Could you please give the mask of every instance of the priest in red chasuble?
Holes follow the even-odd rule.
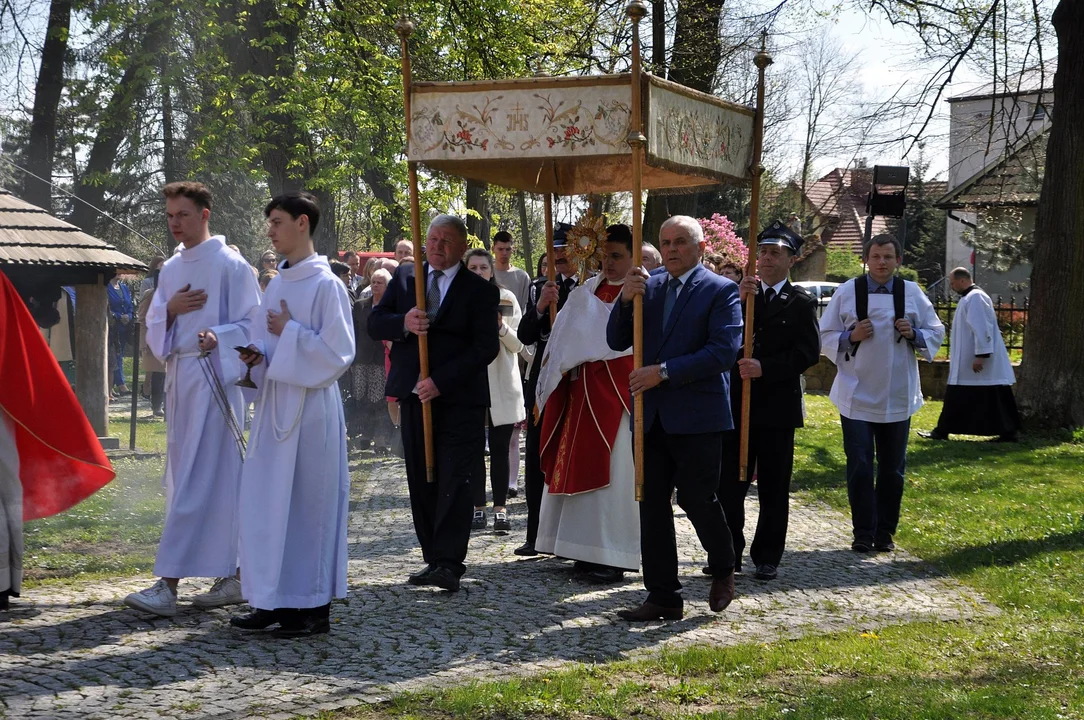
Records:
[[[620,581],[625,571],[636,572],[640,563],[639,513],[634,494],[634,469],[629,417],[632,405],[627,380],[634,366],[631,351],[613,352],[606,343],[606,326],[613,303],[618,299],[625,278],[632,265],[632,232],[627,225],[597,226],[597,236],[592,243],[590,222],[577,224],[588,229],[581,237],[574,228],[568,232],[568,255],[587,254],[596,243],[602,271],[573,290],[557,318],[541,363],[537,400],[543,412],[541,464],[548,490],[543,494],[536,550],[576,561],[576,570],[586,580],[604,583]]]

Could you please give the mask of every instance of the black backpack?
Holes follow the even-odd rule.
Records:
[[[868,318],[868,298],[869,292],[868,275],[865,274],[855,279],[855,308],[857,319],[861,321]],[[906,294],[905,281],[897,276],[894,281],[892,293],[895,318],[900,319],[905,316],[905,298]],[[852,344],[850,352],[844,356],[848,362],[857,352],[860,341]],[[897,343],[903,337],[897,337]]]

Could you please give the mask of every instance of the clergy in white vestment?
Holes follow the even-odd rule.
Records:
[[[1012,389],[1016,378],[1004,342],[992,301],[988,294],[973,282],[969,270],[961,267],[950,272],[950,285],[961,297],[953,318],[950,341],[950,371],[943,407],[937,425],[933,431],[922,434],[933,439],[947,439],[951,433],[996,437],[999,442],[1016,442],[1020,421]]]
[[[930,362],[937,353],[944,336],[944,328],[931,304],[917,284],[901,279],[894,274],[902,258],[901,245],[893,235],[881,234],[866,242],[863,253],[870,272],[840,286],[823,312],[820,322],[821,350],[838,368],[829,396],[840,413],[844,447],[847,460],[846,474],[853,529],[852,549],[857,552],[893,551],[893,536],[897,529],[904,485],[904,475],[910,418],[923,404],[917,359],[918,354]]]
[[[274,198],[266,208],[272,244],[285,258],[264,294],[265,319],[254,323],[252,348],[261,354],[245,353],[241,356],[254,367],[253,379],[259,387],[241,485],[241,584],[252,612],[232,618],[231,625],[248,630],[264,629],[276,624],[275,637],[298,637],[329,632],[330,600],[346,596],[349,477],[344,413],[337,379],[350,368],[356,350],[350,300],[346,286],[333,274],[327,258],[315,254],[310,233],[319,220],[319,205],[310,193],[288,193]]]
[[[543,356],[537,391],[537,407],[544,408],[541,445],[541,465],[547,486],[542,498],[535,550],[576,561],[576,571],[585,580],[602,583],[617,582],[626,571],[635,572],[640,566],[640,533],[639,510],[635,497],[632,434],[628,431],[631,401],[627,379],[633,368],[631,350],[611,351],[606,341],[606,324],[632,264],[632,233],[625,224],[608,227],[602,272],[572,291],[553,328]]]
[[[250,318],[259,307],[260,293],[250,266],[240,255],[228,249],[222,236],[210,236],[209,227],[212,197],[210,191],[198,182],[177,182],[164,187],[169,228],[180,249],[161,266],[158,286],[147,314],[146,343],[153,354],[166,364],[165,395],[167,444],[165,474],[166,514],[153,572],[161,579],[148,589],[126,596],[125,605],[168,618],[177,612],[177,580],[187,577],[218,577],[211,590],[192,599],[198,607],[215,607],[243,602],[236,575],[238,550],[238,505],[242,452],[232,428],[243,421],[241,388],[235,386],[243,367],[232,347],[249,343]]]

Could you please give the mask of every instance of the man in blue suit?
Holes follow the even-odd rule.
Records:
[[[677,488],[677,503],[684,509],[708,555],[713,581],[708,602],[713,613],[723,611],[734,598],[735,548],[717,494],[722,457],[723,432],[734,428],[729,399],[729,371],[735,361],[741,340],[742,322],[738,285],[708,271],[700,263],[706,244],[699,223],[689,216],[672,216],[660,228],[660,247],[666,272],[647,276],[640,267],[630,270],[619,303],[615,304],[606,330],[609,347],[624,351],[633,344],[633,297],[644,295],[643,352],[645,366],[629,375],[632,395],[643,395],[645,443],[643,500],[640,504],[643,575],[648,597],[639,608],[619,611],[618,616],[629,621],[676,620],[684,616],[671,498]]]

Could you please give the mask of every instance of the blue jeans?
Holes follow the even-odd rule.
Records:
[[[886,542],[891,540],[897,529],[904,486],[904,478],[910,419],[892,423],[876,423],[851,419],[841,416],[845,452],[847,460],[846,471],[849,503],[851,508],[854,539],[869,542]],[[874,457],[875,453],[877,462],[876,477],[874,471]]]

